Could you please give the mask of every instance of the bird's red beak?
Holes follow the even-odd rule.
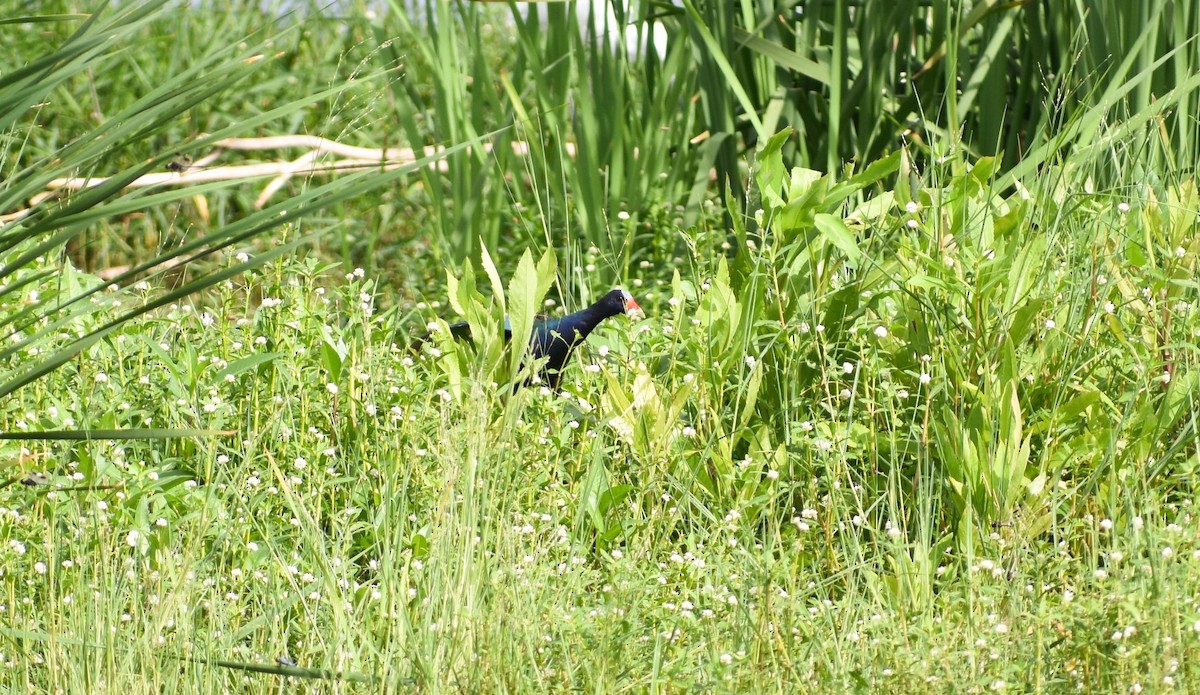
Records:
[[[645,318],[645,313],[635,300],[631,296],[625,301],[624,308],[625,314],[630,318],[634,320],[640,320]]]

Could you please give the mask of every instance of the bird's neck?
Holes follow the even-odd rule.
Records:
[[[578,313],[563,317],[546,326],[550,332],[558,334],[561,339],[573,344],[579,343],[586,339],[593,330],[607,317],[602,310],[596,307],[590,307]]]
[[[585,314],[583,315],[565,317],[556,323],[554,329],[569,341],[583,341],[597,327],[601,319]]]

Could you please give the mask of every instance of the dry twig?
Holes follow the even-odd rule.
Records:
[[[378,149],[353,146],[315,136],[287,135],[257,138],[233,138],[219,141],[214,152],[181,170],[147,174],[131,182],[128,187],[181,186],[216,181],[248,180],[272,177],[254,203],[259,209],[293,177],[375,169],[388,170],[411,164],[422,158],[433,156],[446,149],[439,146],[424,147],[419,150],[407,147]],[[252,151],[285,149],[306,148],[307,152],[292,160],[214,167],[207,166],[227,150]],[[48,190],[31,198],[31,208],[62,190],[78,190],[103,184],[107,178],[64,178],[51,181]],[[530,149],[526,142],[513,142],[512,148],[515,155],[528,156]],[[0,222],[18,219],[28,213],[28,208],[5,216]],[[443,158],[429,165],[445,172],[449,166]],[[492,144],[486,143],[481,146],[484,153],[492,153]],[[568,155],[574,157],[574,146],[568,143],[565,148]]]

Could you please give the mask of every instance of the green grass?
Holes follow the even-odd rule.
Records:
[[[506,397],[472,352],[414,355],[407,340],[448,309],[436,291],[404,311],[374,309],[386,286],[306,259],[276,261],[192,306],[182,304],[118,331],[88,353],[6,402],[0,426],[6,433],[86,427],[207,428],[231,434],[171,441],[21,441],[5,449],[11,481],[42,472],[46,483],[0,488],[4,685],[15,690],[276,690],[280,676],[251,673],[251,663],[285,671],[275,660],[377,682],[328,686],[341,690],[670,690],[953,691],[1020,690],[1183,690],[1198,681],[1200,544],[1195,517],[1195,408],[1186,389],[1181,414],[1167,424],[1173,389],[1194,379],[1194,287],[1166,280],[1196,264],[1194,240],[1174,251],[1168,219],[1141,202],[1127,210],[1097,195],[1069,214],[1011,201],[1027,214],[1021,245],[1003,242],[1004,205],[966,215],[954,249],[932,231],[987,197],[965,172],[927,196],[961,194],[956,204],[885,209],[858,264],[832,243],[807,242],[815,267],[810,297],[764,291],[792,249],[783,222],[729,269],[702,228],[684,233],[694,248],[672,283],[656,268],[630,280],[651,317],[636,326],[614,319],[577,355],[559,395],[532,388]],[[993,275],[975,247],[984,228],[995,232]],[[1173,379],[1163,386],[1160,345],[1172,345]],[[1038,309],[1023,338],[1012,322],[1029,305]],[[1154,321],[1178,309],[1181,318],[1151,331]],[[844,307],[847,287],[868,302]],[[988,337],[1008,335],[1011,355]],[[919,321],[953,327],[920,333]],[[1182,286],[1171,305],[1156,300]],[[1045,249],[1019,263],[1023,248]]]
[[[449,172],[369,173],[326,182],[299,180],[267,210],[252,213],[253,185],[126,194],[101,190],[50,202],[0,235],[0,691],[272,692],[294,686],[341,692],[417,691],[1120,692],[1190,692],[1200,681],[1200,526],[1196,519],[1200,450],[1197,194],[1187,133],[1194,93],[1187,17],[1151,12],[1174,33],[1123,32],[1140,14],[1059,18],[1058,36],[1084,20],[1095,55],[1058,75],[1077,89],[1037,120],[1040,137],[991,159],[953,133],[1012,143],[991,71],[1009,52],[986,36],[1036,38],[1035,5],[958,16],[933,8],[894,28],[901,37],[932,21],[919,47],[962,32],[921,89],[951,92],[961,65],[977,65],[957,102],[916,105],[949,119],[908,151],[885,145],[908,106],[878,91],[888,71],[862,71],[857,60],[895,42],[843,2],[747,33],[757,8],[704,4],[660,18],[680,35],[667,54],[629,65],[585,30],[559,34],[527,21],[504,43],[496,8],[435,6],[437,31],[353,8],[293,25],[258,13],[122,8],[64,46],[83,18],[48,20],[37,34],[0,24],[22,57],[53,53],[60,86],[18,71],[0,75],[0,213],[18,210],[55,175],[125,173],[199,147],[200,133],[308,132],[364,145],[456,143],[514,122],[491,141],[529,140],[534,157],[448,155]],[[410,341],[458,313],[494,327],[506,309],[520,328],[536,308],[566,312],[611,288],[615,280],[632,291],[650,316],[640,324],[610,319],[573,360],[560,392],[507,388],[522,361],[490,334],[474,350],[438,335],[414,352]],[[176,255],[183,239],[197,258],[187,268],[126,274],[112,287],[85,271]],[[1018,55],[1025,103],[1042,104],[1029,77],[1043,68],[1034,49]],[[756,154],[742,158],[731,131],[762,119]],[[746,190],[716,191],[707,175],[714,164]],[[1109,71],[1101,45],[1137,48]],[[850,146],[873,155],[841,167],[837,153]],[[830,88],[824,90],[775,70],[778,62]],[[685,36],[714,50],[699,65]],[[794,167],[797,152],[834,173]],[[828,138],[812,108],[839,123]],[[752,118],[731,108],[772,101]],[[694,148],[686,142],[706,126],[713,137]]]

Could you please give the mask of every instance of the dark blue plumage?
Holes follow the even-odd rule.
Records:
[[[551,388],[557,388],[562,372],[576,346],[586,340],[589,335],[603,320],[622,313],[639,314],[641,309],[629,293],[621,289],[614,289],[587,308],[565,316],[553,318],[538,318],[533,325],[530,342],[529,354],[536,360],[547,358],[540,372],[541,379]],[[451,333],[458,339],[471,340],[471,329],[467,322],[457,322],[449,326]],[[505,325],[505,338],[511,340],[511,327],[506,316]]]

